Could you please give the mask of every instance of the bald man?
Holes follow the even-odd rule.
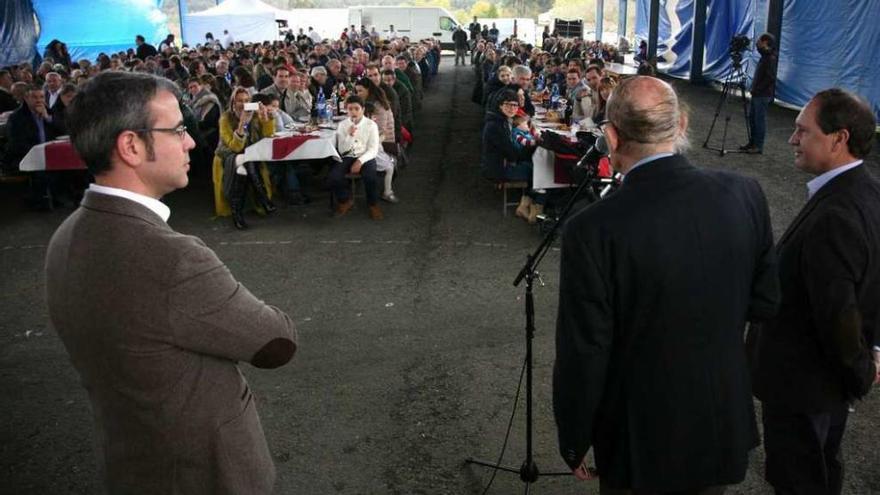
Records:
[[[615,193],[581,211],[567,223],[563,236],[554,375],[554,408],[562,457],[580,480],[599,477],[601,494],[717,494],[745,478],[749,450],[759,445],[742,333],[747,321],[773,317],[778,299],[772,232],[766,199],[757,181],[724,171],[695,168],[681,153],[686,146],[687,119],[671,86],[657,79],[636,76],[621,83],[611,95],[603,128],[615,170],[625,176],[622,186]],[[596,469],[588,467],[587,452],[593,447]]]

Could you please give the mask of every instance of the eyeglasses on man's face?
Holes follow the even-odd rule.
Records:
[[[178,126],[173,128],[156,128],[134,129],[131,131],[142,133],[153,132],[176,133],[181,140],[184,140],[187,134],[187,127],[182,124]]]

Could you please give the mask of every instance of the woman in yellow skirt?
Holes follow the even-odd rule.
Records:
[[[266,167],[255,162],[244,163],[242,153],[246,147],[266,137],[271,137],[275,130],[275,121],[270,109],[260,102],[258,111],[244,111],[245,104],[251,101],[248,89],[237,87],[232,91],[228,110],[221,115],[219,122],[219,142],[213,162],[213,174],[215,205],[215,211],[218,216],[232,216],[234,226],[238,229],[248,228],[243,216],[244,206],[248,185],[252,186],[256,203],[267,213],[272,213],[277,209],[271,201],[271,184]]]

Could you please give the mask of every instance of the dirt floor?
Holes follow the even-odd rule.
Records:
[[[201,237],[253,293],[290,313],[298,327],[302,347],[291,364],[271,372],[242,366],[259,400],[261,418],[278,470],[277,494],[480,494],[491,471],[462,464],[466,456],[495,459],[502,445],[524,356],[523,288],[511,284],[527,254],[540,242],[540,231],[511,216],[501,217],[501,195],[480,177],[478,164],[481,114],[470,98],[474,75],[469,67],[454,67],[447,57],[419,116],[412,162],[394,186],[401,203],[383,206],[387,217],[380,223],[369,221],[362,198],[351,215],[341,219],[330,218],[326,193],[318,190],[311,206],[286,208],[270,219],[249,215],[251,230],[235,232],[228,219],[212,219],[211,192],[206,174],[196,175],[189,188],[168,196],[174,229]],[[92,445],[93,425],[87,397],[48,319],[44,295],[43,257],[50,234],[73,209],[36,214],[21,207],[22,188],[3,184],[0,195],[0,494],[91,494],[99,491]],[[691,113],[692,161],[704,167],[730,169],[759,179],[768,197],[777,239],[804,203],[808,176],[793,169],[793,156],[787,143],[796,112],[772,107],[765,155],[719,155],[701,148],[714,113],[719,92],[675,82]],[[551,380],[559,253],[553,250],[540,266],[544,285],[536,287],[535,390],[535,459],[542,471],[561,471],[551,410]],[[843,450],[847,469],[844,494],[880,493],[880,395],[876,389],[851,415]],[[541,477],[531,489],[534,494],[598,494],[598,485],[564,477]],[[772,493],[762,478],[763,449],[754,450],[749,475],[731,493]],[[518,467],[524,458],[525,433],[522,405],[514,422],[505,462]],[[741,109],[732,103],[728,148],[743,144],[745,132]],[[523,493],[524,486],[516,475],[501,473],[489,493]],[[869,167],[880,176],[876,151]]]

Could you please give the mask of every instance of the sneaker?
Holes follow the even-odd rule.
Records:
[[[378,205],[369,205],[369,217],[373,220],[383,220],[384,216],[381,210]]]
[[[334,216],[339,217],[346,215],[352,208],[354,204],[352,198],[346,201],[342,201],[338,203],[335,211]]]
[[[748,154],[762,154],[762,149],[759,148],[753,145],[748,148],[744,150],[743,151]]]
[[[738,148],[739,151],[746,152],[746,151],[755,146],[751,143],[746,143],[748,144],[743,145]]]
[[[392,193],[385,195],[384,193],[381,197],[381,199],[387,202],[395,204],[400,202],[399,201],[399,200],[393,192]]]

